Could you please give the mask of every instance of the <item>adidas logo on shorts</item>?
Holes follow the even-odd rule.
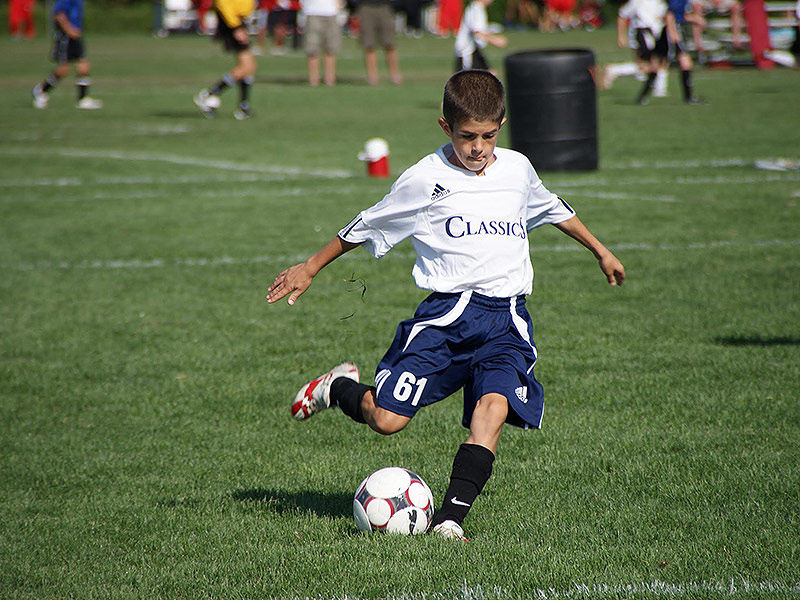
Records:
[[[528,396],[528,390],[527,386],[522,386],[515,389],[515,393],[518,399],[523,403],[527,403],[528,399],[527,394]]]
[[[450,194],[450,190],[445,188],[436,182],[433,192],[431,196],[431,200],[434,201],[439,199],[449,194]]]

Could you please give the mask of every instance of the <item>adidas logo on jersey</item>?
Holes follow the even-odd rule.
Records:
[[[527,403],[528,399],[527,394],[528,396],[528,390],[527,386],[522,386],[515,389],[515,393],[518,399],[523,403]]]
[[[431,196],[431,200],[434,201],[439,199],[449,194],[450,190],[445,188],[436,182],[433,192]]]

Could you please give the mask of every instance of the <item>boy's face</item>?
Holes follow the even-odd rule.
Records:
[[[494,162],[494,151],[496,147],[500,129],[505,122],[505,118],[499,123],[492,121],[477,121],[470,119],[457,123],[452,126],[443,118],[439,118],[438,122],[446,135],[450,138],[454,152],[450,159],[451,163],[458,167],[471,171],[478,175],[482,175],[487,167]]]

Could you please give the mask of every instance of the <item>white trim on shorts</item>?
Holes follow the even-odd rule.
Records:
[[[406,343],[403,348],[403,352],[405,352],[413,339],[426,328],[432,326],[436,326],[441,327],[450,325],[458,319],[463,313],[469,304],[472,294],[472,289],[461,292],[459,299],[453,308],[442,316],[414,324],[408,336]]]

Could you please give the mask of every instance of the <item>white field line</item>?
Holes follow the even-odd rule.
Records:
[[[653,177],[633,178],[617,178],[611,179],[597,178],[578,180],[564,180],[560,179],[544,182],[548,189],[557,190],[561,188],[600,187],[626,186],[633,185],[652,185],[662,189],[673,184],[684,185],[717,184],[754,184],[778,182],[793,182],[800,181],[800,173],[786,172],[765,172],[751,175],[678,176],[669,178],[667,182],[663,179]],[[644,196],[646,192],[640,194]]]
[[[727,598],[757,593],[787,596],[800,596],[800,582],[787,583],[775,581],[752,582],[746,579],[741,578],[724,581],[707,581],[676,583],[670,583],[657,580],[646,582],[615,584],[577,584],[564,588],[536,588],[529,591],[528,597],[534,600],[557,600],[581,598],[633,598],[656,597],[679,598],[706,597],[710,596]],[[504,600],[515,597],[511,591],[501,586],[484,587],[480,585],[469,585],[465,583],[457,590],[434,592],[402,592],[385,596],[380,600]],[[343,596],[325,596],[325,600],[360,600],[358,596],[348,594]],[[323,600],[323,596],[305,597],[295,596],[293,600]]]
[[[296,178],[298,172],[289,167],[283,168],[275,167],[273,173],[244,173],[240,175],[151,177],[147,176],[123,177],[96,177],[92,178],[68,177],[32,179],[9,179],[0,181],[0,188],[49,187],[81,187],[95,185],[183,185],[210,183],[240,183],[279,182]],[[715,184],[753,184],[800,181],[800,174],[787,172],[774,172],[761,175],[698,177],[681,177],[673,178],[667,183],[661,179],[651,178],[597,179],[569,180],[553,179],[545,182],[549,189],[556,191],[560,189],[603,188],[612,188],[616,186],[631,186],[652,185],[662,189],[665,185],[678,184],[689,185],[714,183]],[[637,194],[593,192],[585,192],[598,198],[655,200],[665,202],[676,201],[674,197],[659,195],[654,196],[644,192]],[[353,175],[329,176],[350,179]]]
[[[128,137],[135,136],[178,135],[186,133],[192,130],[186,125],[157,125],[153,126],[143,124],[128,128],[121,127],[112,129],[104,129],[104,136],[106,137],[115,135]],[[25,132],[10,135],[4,140],[8,142],[24,142],[68,139],[69,133],[35,133]]]
[[[191,198],[239,198],[258,197],[268,199],[279,197],[304,197],[316,192],[311,192],[307,188],[293,187],[286,189],[265,188],[236,189],[221,191],[214,190],[194,191],[190,192]],[[48,198],[48,200],[56,200],[60,202],[73,202],[82,201],[87,199],[117,201],[143,199],[160,199],[169,198],[173,193],[165,191],[150,191],[145,189],[122,192],[100,192],[69,196],[60,195],[56,198]],[[350,187],[332,186],[324,191],[324,196],[364,194],[364,191]],[[256,181],[282,181],[282,178],[274,177],[260,177]],[[20,198],[14,198],[26,202],[32,200],[27,196]],[[211,183],[216,181],[207,179],[206,183]],[[195,179],[191,183],[198,183]]]
[[[737,157],[732,158],[682,161],[655,161],[651,162],[636,160],[625,162],[602,164],[602,168],[615,169],[661,169],[706,168],[747,167],[753,167],[757,159]],[[782,159],[773,157],[758,158],[759,161],[776,161]]]
[[[168,154],[118,151],[120,150],[95,150],[59,148],[49,149],[18,147],[0,148],[0,154],[16,156],[26,154],[39,156],[46,155],[52,155],[69,158],[109,159],[133,162],[153,162],[233,171],[261,173],[299,177],[310,177],[334,179],[349,178],[353,176],[353,172],[337,169],[319,169],[273,165],[252,164],[229,161],[224,161]]]
[[[286,266],[305,260],[308,255],[267,255],[248,257],[212,257],[161,259],[94,259],[77,262],[59,261],[38,261],[34,263],[0,263],[0,269],[16,271],[63,270],[98,270],[143,269],[178,267],[204,267],[233,266],[255,264],[274,264]],[[700,242],[681,245],[638,243],[624,243],[609,246],[613,251],[684,251],[707,250],[722,248],[741,248],[750,247],[757,248],[800,245],[800,239],[785,240],[776,239],[745,242],[730,240],[723,240],[708,242]],[[567,245],[537,246],[532,247],[533,254],[585,251],[583,247],[576,244]],[[396,251],[386,256],[396,259],[410,260],[416,257],[413,252]],[[361,260],[372,259],[370,254],[363,252],[351,254],[352,259]]]
[[[651,195],[647,193],[642,194],[638,194],[611,192],[583,191],[577,189],[571,192],[571,196],[598,199],[613,199],[645,201],[650,201],[670,203],[676,203],[680,201],[675,196],[665,196]]]
[[[16,179],[0,181],[0,188],[37,187],[86,187],[94,185],[132,185],[136,186],[149,185],[178,185],[214,183],[226,184],[231,183],[285,182],[289,177],[282,175],[243,174],[238,176],[190,176],[156,177],[143,176],[129,177],[111,177],[79,178],[75,177],[28,179]]]
[[[301,197],[308,196],[311,192],[307,189],[296,187],[285,189],[272,189],[266,190],[262,188],[255,189],[239,189],[222,192],[216,191],[191,192],[191,198],[241,198],[258,197],[265,198],[288,197]],[[156,198],[164,198],[169,195],[164,192],[134,192],[122,194],[116,193],[97,193],[89,196],[93,199],[116,200]],[[348,195],[363,194],[363,190],[358,190],[354,188],[337,186],[325,190],[325,196],[338,195]],[[72,200],[79,200],[83,198],[72,198]]]

